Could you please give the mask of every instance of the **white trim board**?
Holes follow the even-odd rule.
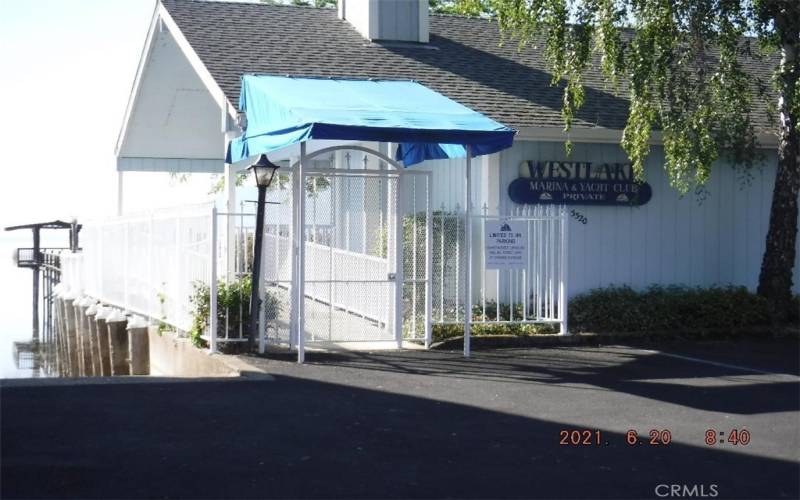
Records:
[[[168,158],[147,158],[125,157],[118,157],[116,163],[116,171],[158,172],[206,173],[223,173],[224,169],[224,162],[223,158],[217,159]]]

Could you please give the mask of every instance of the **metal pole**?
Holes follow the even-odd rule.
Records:
[[[426,222],[425,235],[426,241],[425,284],[425,345],[428,349],[432,342],[432,277],[433,273],[432,264],[432,247],[433,243],[432,226],[433,223],[432,218],[431,195],[430,191],[431,187],[431,173],[425,176],[426,182]]]
[[[411,338],[417,339],[416,324],[417,326],[417,289],[418,285],[417,258],[418,254],[417,243],[417,215],[418,213],[416,205],[416,176],[411,176],[412,188],[412,208],[411,212],[412,216],[412,289],[412,311]]]
[[[464,296],[464,356],[469,358],[471,351],[471,321],[472,265],[472,236],[471,203],[472,199],[471,192],[471,163],[472,153],[471,146],[467,145],[466,166],[465,213],[465,254],[466,258],[465,271]]]
[[[260,326],[258,333],[258,353],[263,354],[266,348],[266,331],[267,329],[265,303],[266,297],[266,282],[265,285],[259,287],[259,302],[263,306],[259,308],[258,323]],[[266,264],[266,252],[262,248],[259,258],[258,254],[254,254],[254,259],[258,258],[260,263],[260,276],[265,276]],[[273,251],[277,252],[273,246]],[[263,217],[266,218],[266,212]],[[263,210],[267,210],[265,206]]]
[[[225,278],[226,282],[230,283],[235,279],[236,267],[236,258],[237,246],[234,239],[235,231],[235,220],[232,215],[235,211],[235,191],[236,175],[231,164],[224,164],[225,209],[226,215],[225,219],[225,247],[224,251],[225,259]],[[229,336],[229,329],[226,324],[225,338]],[[230,311],[226,310],[226,323]]]
[[[40,261],[40,231],[38,227],[33,228],[33,257],[35,265],[32,270],[33,272],[32,319],[32,336],[33,340],[39,340],[39,271],[41,262]]]
[[[485,254],[482,259],[483,264],[481,267],[481,297],[482,313],[481,322],[487,322],[486,304],[486,291],[487,287],[485,258]],[[485,223],[488,215],[488,205],[484,202],[482,209],[484,218],[481,224],[481,241],[486,241]]]
[[[250,312],[250,318],[248,342],[249,350],[253,349],[258,334],[260,302],[259,289],[263,236],[264,212],[266,193],[266,186],[258,186],[258,196],[253,258],[251,285]]]
[[[153,261],[153,248],[154,244],[153,239],[153,214],[151,211],[148,216],[148,233],[147,237],[148,241],[147,254],[147,274],[148,272],[147,282],[151,293],[149,294],[148,301],[151,317],[155,318],[159,321],[161,320],[163,314],[158,304],[158,295],[151,292],[159,288],[154,284]]]
[[[123,222],[124,236],[124,245],[122,262],[123,262],[122,268],[123,272],[123,287],[124,307],[129,307],[130,305],[129,293],[130,255],[129,233],[130,225],[128,221]],[[178,259],[180,259],[180,245],[178,245]],[[181,238],[179,234],[177,238]]]
[[[445,207],[443,202],[440,211],[440,225],[439,229],[440,237],[440,266],[439,281],[440,285],[439,306],[440,318],[439,316],[440,323],[444,323],[444,288],[445,266],[444,248],[445,228],[445,217],[444,219]],[[459,258],[456,252],[456,260]]]
[[[395,249],[395,275],[394,279],[395,289],[394,323],[395,333],[395,338],[398,349],[402,347],[402,331],[404,318],[403,297],[404,269],[403,270],[404,253],[403,208],[401,187],[403,177],[398,175],[395,186],[395,209],[394,213],[395,233],[394,247]]]
[[[304,311],[305,293],[304,291],[305,269],[305,189],[304,168],[306,160],[306,141],[300,144],[300,161],[298,165],[299,191],[299,196],[296,201],[298,204],[298,249],[297,253],[298,261],[298,270],[296,286],[297,304],[298,304],[297,325],[297,348],[298,352],[297,363],[303,363],[305,356],[305,344]]]
[[[217,310],[218,306],[217,297],[217,260],[218,237],[217,214],[216,205],[211,209],[210,253],[210,267],[209,285],[210,299],[209,316],[210,352],[217,352],[217,338],[218,334],[217,329]]]
[[[123,171],[117,171],[117,216],[121,216],[123,213],[123,198],[124,190],[123,175]]]
[[[455,242],[456,246],[455,251],[455,290],[454,294],[455,310],[455,321],[458,322],[459,320],[458,298],[460,286],[460,275],[461,271],[460,262],[461,249],[460,244],[460,230],[459,225],[461,214],[461,206],[456,202],[455,233]],[[465,216],[466,212],[464,212]],[[466,237],[466,230],[465,235]]]
[[[568,274],[568,262],[569,258],[568,247],[568,242],[569,222],[566,216],[566,208],[561,206],[561,243],[560,282],[559,311],[561,318],[560,335],[569,335],[568,326],[568,292],[567,288]]]

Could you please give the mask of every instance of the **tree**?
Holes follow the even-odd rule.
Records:
[[[430,11],[436,14],[446,14],[472,16],[487,15],[491,14],[491,0],[429,0],[429,5]]]
[[[791,292],[798,223],[798,194],[800,187],[798,120],[800,116],[800,0],[436,0],[431,3],[438,11],[495,16],[503,32],[523,44],[541,45],[555,84],[564,85],[562,113],[566,130],[570,130],[575,112],[583,104],[585,96],[582,80],[590,66],[598,64],[607,82],[617,90],[624,84],[630,100],[629,115],[620,143],[632,161],[636,175],[642,179],[654,129],[661,133],[670,183],[682,193],[704,186],[710,177],[714,161],[725,156],[738,166],[751,167],[758,159],[759,142],[750,111],[758,100],[767,99],[779,118],[773,126],[778,139],[778,166],[757,292],[768,300],[774,321],[784,321],[791,305]],[[743,64],[749,58],[758,58],[773,65],[771,86]]]

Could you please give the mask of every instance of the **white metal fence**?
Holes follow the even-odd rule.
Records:
[[[254,214],[243,212],[217,215],[217,285],[211,283],[211,205],[203,205],[86,223],[82,232],[83,253],[65,254],[62,263],[64,283],[104,301],[188,331],[192,328],[194,306],[190,301],[200,287],[224,288],[224,303],[217,306],[217,332],[219,340],[244,340],[248,334],[243,320],[249,313],[249,290],[234,284],[251,273],[254,232]],[[474,323],[559,323],[566,329],[566,213],[563,207],[535,206],[518,208],[509,216],[490,215],[486,207],[472,217],[476,266],[473,276],[473,301],[469,308]],[[317,226],[306,237],[306,299],[367,322],[384,323],[391,321],[386,297],[380,294],[356,294],[348,281],[383,281],[391,269],[388,257],[337,248],[331,244],[331,229]],[[430,213],[431,319],[432,324],[459,324],[464,321],[465,215],[458,205],[454,210],[439,209]],[[289,294],[292,282],[291,225],[277,223],[265,225],[263,280],[268,342],[292,344]],[[510,270],[487,270],[483,265],[483,220],[521,220],[528,226],[528,258],[526,268]],[[404,311],[425,311],[425,289],[416,290],[417,277],[425,276],[427,266],[425,210],[404,217],[405,247]],[[405,325],[405,337],[424,340],[426,325],[419,313]]]
[[[563,206],[518,206],[508,215],[490,214],[487,205],[471,216],[473,228],[473,268],[471,316],[474,323],[560,323],[562,331],[566,331],[565,314],[567,303],[566,287],[567,267],[567,212]],[[433,247],[432,308],[434,324],[462,324],[465,318],[464,291],[466,270],[465,233],[465,213],[458,203],[451,211],[443,205],[432,214]],[[484,250],[485,244],[484,221],[507,221],[525,223],[527,238],[527,258],[525,267],[505,270],[486,269]]]
[[[209,286],[210,280],[211,226],[211,204],[157,211],[84,224],[81,234],[83,253],[69,256],[64,280],[70,287],[106,302],[175,326],[184,331],[191,330],[193,317],[191,299],[197,285]]]
[[[563,334],[567,332],[567,213],[563,206],[525,206],[503,215],[492,214],[487,207],[466,213],[461,206],[432,208],[430,204],[432,186],[429,172],[387,170],[385,165],[369,167],[364,158],[363,169],[337,170],[324,166],[304,173],[302,187],[291,171],[281,173],[277,184],[268,192],[261,267],[260,307],[261,343],[296,345],[298,324],[303,325],[303,341],[432,341],[431,324],[558,323]],[[83,253],[64,256],[64,282],[103,301],[188,331],[197,326],[215,350],[217,341],[236,342],[248,339],[255,222],[255,207],[242,202],[237,212],[219,212],[209,204],[86,223],[82,232]],[[484,268],[484,222],[510,220],[526,225],[526,263],[521,269],[491,270]],[[295,232],[303,230],[303,263],[295,262],[299,244]],[[302,226],[295,200],[304,192]],[[467,238],[471,238],[472,260],[467,262]]]
[[[526,237],[526,264],[520,268],[504,270],[488,269],[483,265],[479,267],[481,275],[474,280],[477,296],[472,309],[473,321],[483,323],[559,323],[562,334],[567,332],[567,261],[568,229],[567,212],[564,206],[542,205],[516,207],[509,216],[489,215],[485,206],[479,215],[472,216],[475,223],[474,234],[480,234],[480,252],[484,250],[485,230],[485,221],[514,221],[524,224]]]

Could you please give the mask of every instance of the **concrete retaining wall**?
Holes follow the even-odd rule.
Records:
[[[237,361],[235,357],[219,354],[210,354],[206,351],[193,346],[188,339],[177,337],[173,332],[166,332],[159,334],[157,326],[150,326],[148,330],[150,362],[150,374],[157,376],[192,377],[202,377],[239,376],[249,367]]]

